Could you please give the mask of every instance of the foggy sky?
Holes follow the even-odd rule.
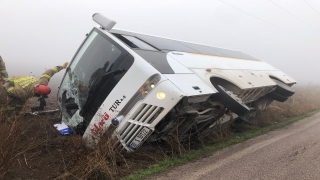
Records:
[[[97,12],[101,13],[117,22],[115,28],[185,41],[237,50],[267,62],[291,76],[300,84],[312,82],[320,85],[320,60],[320,0],[209,0],[163,0],[159,1],[147,0],[126,1],[122,0],[113,1],[107,0],[63,0],[59,1],[47,0],[0,0],[0,54],[5,61],[10,76],[31,74],[39,77],[44,70],[71,60],[74,54],[89,31],[97,24],[92,21],[92,15]],[[64,71],[57,75],[52,79],[60,79],[64,73]]]

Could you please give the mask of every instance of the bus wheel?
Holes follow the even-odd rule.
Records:
[[[250,110],[243,102],[243,101],[230,91],[227,90],[223,87],[219,85],[215,85],[215,88],[220,92],[215,94],[214,93],[213,97],[220,101],[223,104],[229,109],[235,113],[240,116],[250,111]]]

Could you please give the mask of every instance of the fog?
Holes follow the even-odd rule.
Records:
[[[39,77],[45,69],[71,60],[74,54],[88,32],[97,24],[92,21],[92,15],[97,12],[101,13],[117,22],[115,28],[191,42],[241,51],[256,58],[267,62],[296,79],[300,85],[310,83],[319,84],[320,50],[320,1],[316,0],[214,0],[210,1],[206,0],[163,0],[159,1],[147,0],[128,1],[120,0],[115,1],[103,0],[66,0],[60,1],[38,0],[0,0],[0,54],[5,60],[9,76],[30,74]],[[64,71],[52,78],[58,82],[64,73]]]

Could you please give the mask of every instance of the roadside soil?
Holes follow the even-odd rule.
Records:
[[[82,137],[78,135],[74,132],[68,135],[62,135],[57,131],[53,125],[57,123],[61,123],[61,118],[59,113],[44,115],[30,115],[24,116],[24,112],[30,112],[30,107],[40,105],[36,98],[32,98],[23,112],[19,115],[15,115],[8,118],[1,116],[0,127],[0,179],[10,180],[41,179],[117,179],[134,171],[155,163],[163,157],[163,152],[156,147],[150,147],[142,148],[135,152],[134,156],[130,153],[122,153],[114,148],[114,144],[110,138],[104,137],[99,141],[99,145],[93,150],[85,147]],[[46,110],[52,110],[58,108],[56,97],[50,96],[47,100],[47,105]]]
[[[60,122],[59,113],[44,115],[26,115],[25,117],[23,113],[30,112],[30,107],[40,105],[36,98],[31,98],[28,103],[26,108],[18,115],[13,115],[9,117],[2,118],[1,123],[1,128],[17,126],[24,131],[19,134],[14,134],[16,132],[5,131],[13,133],[7,136],[12,139],[12,144],[8,144],[7,151],[10,147],[15,155],[14,165],[10,172],[5,175],[4,179],[14,179],[18,180],[27,178],[30,179],[48,179],[57,175],[57,171],[61,165],[61,151],[62,153],[61,145],[69,136],[63,136],[55,129],[53,125]],[[47,105],[46,110],[53,110],[59,108],[57,104],[56,97],[52,96],[46,99]],[[57,145],[54,145],[53,142],[57,142]]]
[[[250,139],[246,141],[223,149],[215,152],[208,156],[190,163],[175,167],[159,174],[146,178],[147,179],[193,179],[227,179],[285,179],[319,179],[320,175],[320,140],[319,136],[320,128],[320,113],[294,123],[284,128]]]

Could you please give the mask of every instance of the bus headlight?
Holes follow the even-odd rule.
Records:
[[[162,99],[164,99],[166,95],[165,94],[164,92],[158,92],[157,94],[157,98],[161,100]]]
[[[159,81],[161,77],[160,76],[159,74],[154,74],[156,75],[153,75],[143,84],[139,90],[143,96],[145,96],[151,92],[156,86],[156,85]]]

